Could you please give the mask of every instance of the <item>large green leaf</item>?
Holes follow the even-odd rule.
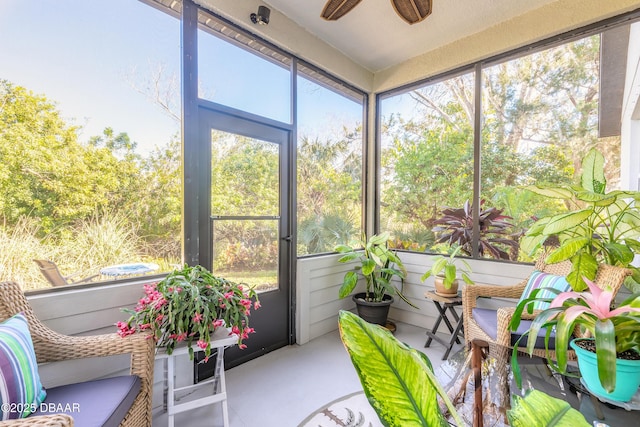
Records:
[[[616,202],[617,198],[610,194],[604,194],[596,193],[589,191],[580,191],[576,193],[576,199],[590,203],[592,203],[598,206],[608,206]]]
[[[640,212],[633,210],[626,210],[620,214],[620,221],[630,226],[630,228],[636,230],[640,229]]]
[[[625,240],[625,244],[636,253],[640,253],[640,243],[638,240],[629,238],[626,238]]]
[[[598,261],[594,256],[583,251],[578,255],[574,256],[571,260],[573,267],[572,271],[567,276],[567,280],[574,291],[579,292],[586,290],[587,286],[583,279],[585,277],[590,280],[594,280],[595,278],[598,267]]]
[[[341,257],[338,261],[342,263],[345,263],[350,261],[359,257],[359,254],[354,252],[351,252]]]
[[[547,263],[553,264],[572,258],[576,253],[589,244],[590,239],[586,237],[575,237],[563,241],[561,246],[553,251],[549,254],[546,260]]]
[[[599,379],[603,388],[610,393],[615,389],[616,381],[616,369],[611,369],[611,367],[616,365],[616,346],[615,335],[616,333],[614,325],[611,319],[598,319],[595,324],[595,339],[597,363]]]
[[[573,196],[573,192],[568,189],[560,187],[543,187],[535,185],[524,187],[525,189],[546,197],[561,199],[571,199]]]
[[[585,209],[581,210],[558,215],[552,217],[546,225],[543,232],[546,235],[553,235],[575,227],[581,224],[593,213],[593,209]]]
[[[512,402],[512,408],[507,411],[507,416],[512,427],[552,427],[556,426],[561,427],[589,427],[590,425],[581,413],[569,405],[566,401],[555,398],[537,390],[530,390],[524,398],[517,395],[513,395]]]
[[[357,283],[358,279],[358,274],[352,271],[350,271],[345,274],[340,290],[339,288],[339,298],[344,298],[350,294],[354,289]]]
[[[582,167],[583,169],[581,179],[581,184],[583,188],[595,193],[604,194],[606,186],[606,179],[604,173],[604,157],[597,149],[591,149],[585,156],[582,161]]]
[[[371,246],[384,245],[389,239],[389,233],[386,232],[381,234],[371,236],[368,242]]]
[[[447,259],[443,257],[440,257],[435,260],[431,268],[431,270],[432,274],[437,275],[441,273],[445,268],[447,264]]]
[[[605,243],[604,246],[609,256],[612,265],[618,265],[625,266],[632,262],[635,256],[634,253],[627,245],[619,243]]]
[[[387,329],[366,322],[351,312],[340,311],[339,320],[341,337],[355,367],[369,401],[384,425],[390,427],[435,426],[445,427],[449,425],[440,411],[436,395],[441,396],[456,419],[457,425],[463,425],[446,394],[437,381],[431,369],[425,361],[425,356],[395,339]]]
[[[370,259],[369,259],[362,261],[362,273],[364,276],[368,276],[372,274],[376,267],[376,262]]]
[[[521,238],[520,245],[520,249],[529,256],[533,256],[542,245],[542,243],[546,240],[547,236],[541,235],[526,235]]]

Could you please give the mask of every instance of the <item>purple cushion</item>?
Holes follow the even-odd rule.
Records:
[[[495,341],[497,337],[497,311],[492,309],[474,308],[472,311],[472,317],[479,327],[490,337]],[[517,330],[517,331],[511,333],[511,345],[513,346],[517,341],[529,328],[532,322],[528,320],[522,320]],[[540,330],[536,339],[535,348],[545,348],[544,340],[546,333],[546,329]],[[555,333],[552,331],[549,343],[549,349],[555,349]],[[520,347],[526,347],[529,337],[527,336],[524,340],[520,342]]]
[[[65,413],[73,417],[75,426],[84,427],[104,426],[113,427],[118,427],[126,415],[138,394],[141,387],[140,377],[128,375],[60,386],[47,389],[47,396],[45,400],[33,415],[49,415],[53,413]]]

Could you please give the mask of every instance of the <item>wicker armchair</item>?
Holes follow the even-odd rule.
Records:
[[[38,320],[19,286],[13,282],[2,282],[0,286],[0,320],[4,320],[22,311],[28,321],[38,363],[54,362],[64,360],[125,354],[131,354],[130,374],[138,376],[141,381],[140,391],[120,426],[151,427],[152,392],[154,359],[154,351],[153,340],[147,339],[145,334],[135,334],[122,338],[115,334],[73,337],[60,334],[50,329]],[[72,416],[60,414],[55,415],[33,416],[17,420],[0,422],[0,426],[73,426]]]
[[[476,285],[464,287],[462,295],[465,340],[468,346],[475,338],[489,343],[490,353],[499,359],[505,357],[505,349],[512,348],[512,334],[508,327],[516,307],[504,307],[496,310],[497,321],[496,338],[492,338],[474,319],[473,311],[477,306],[477,299],[482,297],[519,299],[525,288],[528,278],[515,285],[510,286]],[[608,285],[613,290],[614,295],[618,292],[627,276],[632,272],[628,269],[600,264],[594,281],[601,289]],[[538,260],[535,265],[535,270],[561,276],[567,276],[572,268],[570,260],[555,264],[548,264],[544,261],[546,257],[546,252]],[[545,345],[539,346],[537,344],[533,354],[542,357],[546,357]],[[523,321],[533,319],[541,310],[534,310],[531,315],[525,312],[522,316]],[[569,351],[569,359],[575,359],[575,352]],[[549,357],[555,360],[555,352],[550,350]],[[519,347],[524,351],[525,347]]]

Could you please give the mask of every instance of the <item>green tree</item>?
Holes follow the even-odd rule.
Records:
[[[78,127],[67,125],[53,102],[24,88],[2,79],[0,83],[0,214],[5,224],[16,224],[20,218],[27,216],[39,219],[41,232],[46,233],[77,220],[87,218],[100,209],[115,207],[125,209],[135,205],[137,189],[144,184],[139,181],[138,157],[132,154],[133,142],[127,155],[119,159],[111,149],[123,147],[100,146],[97,142],[100,138],[93,138],[94,143],[83,145],[78,140]],[[128,141],[126,134],[118,134],[112,141]],[[112,130],[106,129],[105,138],[113,134]]]
[[[362,180],[361,129],[359,125],[355,130],[343,129],[339,138],[322,140],[303,136],[299,139],[297,157],[298,204],[297,208],[298,222],[298,254],[310,254],[331,251],[337,244],[345,244],[360,236]]]
[[[609,158],[619,158],[619,147],[615,139],[605,140],[599,138],[597,133],[599,82],[599,36],[593,36],[483,69],[481,155],[481,198],[515,217],[515,236],[530,223],[533,217],[564,209],[562,204],[552,204],[540,197],[517,197],[511,189],[535,183],[570,183],[575,179],[576,167],[585,152],[595,145],[605,146]],[[382,209],[383,228],[403,231],[408,230],[431,229],[431,223],[441,207],[459,208],[470,193],[474,167],[472,154],[473,76],[469,74],[456,77],[413,91],[410,96],[416,102],[415,115],[408,121],[396,116],[387,116],[383,131],[382,174]],[[609,169],[606,175],[613,176],[616,169]]]
[[[141,173],[141,180],[145,185],[140,189],[139,200],[136,204],[135,209],[138,226],[146,244],[148,251],[156,256],[173,260],[177,263],[181,257],[181,219],[182,197],[181,162],[181,143],[179,135],[175,135],[167,144],[155,148],[147,157],[142,160]]]

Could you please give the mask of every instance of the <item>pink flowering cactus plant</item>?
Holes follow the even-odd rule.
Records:
[[[193,358],[193,343],[205,352],[205,358],[209,357],[211,353],[210,337],[217,328],[227,328],[238,337],[238,344],[241,349],[247,348],[243,341],[256,331],[248,325],[251,310],[260,308],[260,303],[256,292],[247,285],[235,283],[215,276],[202,266],[191,267],[186,265],[183,269],[172,272],[163,281],[144,285],[144,295],[138,302],[134,310],[122,309],[131,316],[128,320],[117,323],[118,333],[122,337],[140,331],[151,330],[150,337],[155,340],[157,347],[166,349],[167,353],[171,354],[176,345],[183,342],[188,346],[191,358]]]

